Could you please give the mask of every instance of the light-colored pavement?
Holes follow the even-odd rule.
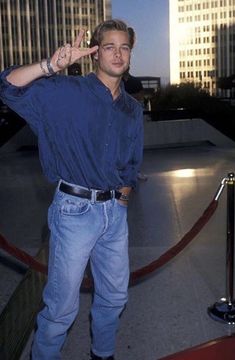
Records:
[[[220,199],[218,208],[210,221],[185,250],[170,262],[148,278],[130,289],[129,303],[122,317],[117,343],[117,360],[154,360],[215,338],[233,333],[235,327],[214,321],[207,314],[207,307],[225,295],[226,210],[226,190]],[[132,271],[154,260],[179,241],[201,215],[212,199],[221,181],[235,166],[235,147],[221,148],[204,144],[200,146],[156,149],[145,151],[142,171],[149,176],[147,182],[139,182],[137,191],[132,194],[129,210],[130,240],[130,258]],[[36,151],[9,151],[0,152],[1,175],[0,180],[0,231],[6,238],[17,246],[34,255],[40,246],[46,229],[46,214],[53,192],[53,188],[42,175]],[[92,296],[88,293],[82,293],[80,313],[77,320],[70,331],[63,350],[62,360],[87,360],[90,346],[89,325],[89,310]],[[2,309],[25,271],[25,267],[1,251],[0,256],[0,304]],[[30,339],[20,360],[29,360]]]

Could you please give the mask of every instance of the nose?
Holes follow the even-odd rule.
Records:
[[[114,52],[115,56],[121,56],[121,48],[117,47],[115,49],[115,54]]]

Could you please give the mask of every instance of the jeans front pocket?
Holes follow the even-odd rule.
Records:
[[[74,216],[86,214],[89,210],[91,206],[91,204],[88,199],[77,198],[70,196],[71,197],[66,196],[66,198],[64,198],[60,208],[60,213],[63,215]]]

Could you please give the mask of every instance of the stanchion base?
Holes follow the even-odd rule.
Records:
[[[218,321],[232,325],[234,325],[235,323],[235,302],[230,303],[225,299],[224,298],[217,302],[208,308],[208,313],[211,318]]]

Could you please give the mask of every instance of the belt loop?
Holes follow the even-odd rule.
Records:
[[[93,188],[91,191],[91,204],[94,205],[96,201],[96,192]]]
[[[56,190],[58,191],[60,188],[61,182],[62,184],[62,180],[61,178],[58,182]]]

